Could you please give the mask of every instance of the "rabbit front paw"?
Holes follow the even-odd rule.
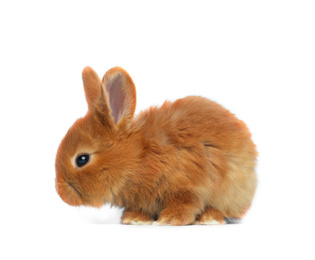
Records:
[[[126,210],[125,210],[121,218],[121,222],[122,224],[133,225],[151,225],[153,222],[153,218],[152,220],[149,216],[142,212],[134,212]]]
[[[187,211],[186,212],[175,210],[177,209],[166,209],[162,211],[157,221],[154,222],[153,225],[165,225],[178,226],[189,225],[193,223],[195,219],[195,217],[194,213]]]

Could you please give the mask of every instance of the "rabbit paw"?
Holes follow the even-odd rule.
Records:
[[[136,225],[152,225],[153,221],[154,220],[146,221],[133,220],[131,221],[127,224]],[[125,222],[124,224],[126,224]]]
[[[141,212],[134,212],[126,210],[125,210],[121,218],[121,222],[122,224],[137,225],[150,225],[153,223],[153,219],[152,219],[147,215]]]
[[[214,208],[210,207],[208,207],[197,217],[193,224],[196,225],[213,225],[224,224],[226,223],[224,214],[220,211]]]
[[[162,211],[157,221],[152,224],[155,225],[166,225],[179,226],[188,225],[192,224],[195,219],[195,217],[193,213],[189,212],[177,212],[170,209],[167,209]]]

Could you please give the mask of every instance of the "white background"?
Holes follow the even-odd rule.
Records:
[[[116,1],[0,1],[0,111],[1,115],[0,184],[0,217],[1,259],[116,259],[121,256],[127,259],[238,259],[314,259],[314,179],[314,145],[315,29],[314,1],[264,1],[130,1],[126,2]],[[82,87],[81,72],[85,66],[91,66],[102,76],[110,68],[117,65],[127,69],[137,86],[137,112],[153,104],[161,104],[166,99],[172,100],[189,95],[202,95],[221,103],[247,123],[260,152],[258,169],[259,187],[251,210],[241,224],[213,226],[161,227],[153,226],[124,226],[119,224],[121,210],[105,206],[100,209],[69,207],[58,197],[54,185],[54,160],[59,143],[75,119],[84,115],[87,109]]]

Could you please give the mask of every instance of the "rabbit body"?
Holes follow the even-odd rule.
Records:
[[[131,78],[123,69],[115,68],[106,73],[102,82],[89,67],[82,73],[89,110],[86,116],[75,123],[61,143],[56,157],[56,188],[62,199],[71,205],[86,205],[98,207],[106,203],[125,208],[121,221],[125,224],[155,223],[165,225],[180,225],[224,223],[224,218],[241,218],[250,206],[255,193],[257,181],[255,170],[257,152],[248,129],[245,124],[220,105],[203,97],[191,96],[172,102],[167,101],[160,107],[152,107],[133,117],[135,106],[135,92]],[[87,164],[82,167],[75,166],[75,158],[84,152],[92,157]],[[120,100],[119,105],[114,104],[116,100]]]

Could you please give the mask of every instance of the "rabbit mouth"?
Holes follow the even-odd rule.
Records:
[[[98,208],[100,208],[104,203],[103,201],[93,200],[87,200],[83,197],[81,192],[77,189],[73,183],[67,181],[66,184],[68,187],[68,193],[66,197],[63,197],[63,200],[70,205],[75,206],[87,205],[90,206]]]
[[[68,182],[66,183],[79,195],[82,199],[82,195],[81,194],[72,183]]]
[[[56,184],[57,191],[62,200],[68,204],[74,206],[79,206],[83,204],[83,196],[73,184],[67,181],[57,181]]]

